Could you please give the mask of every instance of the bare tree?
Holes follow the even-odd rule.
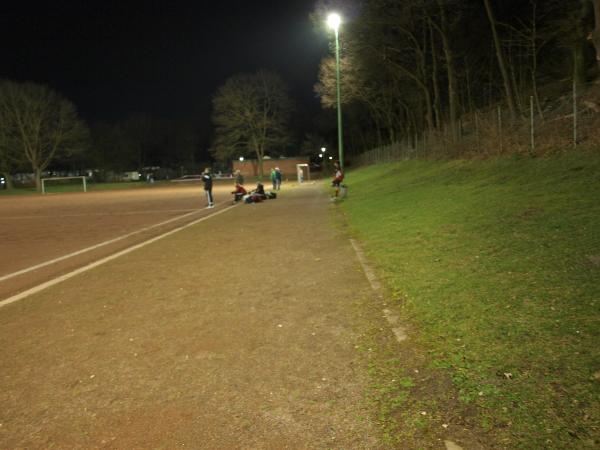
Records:
[[[10,131],[6,125],[7,121],[5,117],[5,110],[3,106],[2,98],[0,93],[0,175],[4,176],[8,190],[12,188],[12,179],[11,174],[12,170],[19,162],[18,154],[15,150],[16,148],[15,143]],[[0,87],[0,92],[2,91],[3,87]]]
[[[590,34],[590,39],[593,43],[595,47],[596,51],[596,60],[600,69],[600,0],[592,0],[594,11],[595,24],[595,28]]]
[[[437,28],[441,36],[446,63],[447,76],[448,82],[448,101],[450,116],[450,124],[452,137],[453,141],[458,141],[458,91],[455,71],[454,54],[450,44],[450,32],[446,8],[441,0],[438,0],[439,13],[440,17],[440,26]]]
[[[262,70],[253,75],[242,74],[231,77],[218,91],[213,100],[213,122],[215,126],[215,138],[211,152],[217,158],[222,160],[240,153],[254,152],[258,161],[259,175],[263,176],[263,159],[268,149],[272,150],[285,146],[289,141],[290,135],[288,127],[288,123],[291,111],[291,102],[286,87],[280,77],[274,73]]]
[[[501,45],[497,30],[495,17],[489,0],[483,0],[484,4],[490,24],[491,29],[498,63],[503,81],[506,98],[510,113],[512,118],[516,118],[516,113],[515,96],[512,85],[506,65],[505,57]]]
[[[41,174],[57,156],[69,156],[82,151],[85,147],[88,134],[87,128],[78,117],[74,105],[59,94],[45,86],[29,83],[18,83],[7,81],[0,85],[0,107],[4,129],[3,134],[10,136],[10,141],[17,158],[27,160],[31,166],[35,176],[37,190],[41,189]]]

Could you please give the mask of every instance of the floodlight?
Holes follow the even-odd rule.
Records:
[[[327,18],[327,23],[329,27],[337,32],[338,29],[341,22],[341,17],[336,13],[331,13]]]

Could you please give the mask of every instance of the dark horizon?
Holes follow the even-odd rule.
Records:
[[[319,61],[327,52],[328,36],[314,31],[308,17],[316,2],[297,0],[277,3],[230,1],[203,6],[179,3],[164,5],[157,2],[141,4],[101,2],[83,5],[73,1],[37,6],[33,15],[24,4],[6,7],[1,19],[1,46],[5,56],[0,77],[17,81],[30,81],[46,85],[62,94],[74,103],[83,118],[89,122],[119,120],[131,115],[140,114],[169,118],[208,117],[212,98],[219,86],[233,74],[253,72],[261,68],[277,71],[289,86],[294,100],[306,111],[316,111],[320,106],[312,88],[317,79]]]

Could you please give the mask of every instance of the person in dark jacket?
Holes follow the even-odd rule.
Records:
[[[212,191],[213,178],[210,172],[210,168],[206,168],[202,175],[202,180],[204,184],[204,188],[207,198],[208,203],[207,208],[214,208],[214,201]]]
[[[278,166],[275,169],[275,190],[280,190],[281,186],[282,178],[282,174]]]
[[[236,184],[243,185],[244,183],[244,178],[239,169],[235,171],[235,182]]]
[[[264,185],[258,181],[256,189],[250,192],[249,196],[246,198],[245,202],[248,203],[257,203],[261,202],[266,199],[266,194],[264,190]]]

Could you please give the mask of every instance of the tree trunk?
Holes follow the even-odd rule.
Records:
[[[511,81],[507,70],[505,61],[496,27],[496,23],[489,0],[483,0],[484,4],[490,24],[497,58],[503,81],[506,98],[512,120],[516,119],[516,111],[514,94],[511,85]]]
[[[573,76],[577,87],[583,86],[587,82],[586,73],[586,51],[589,44],[585,41],[586,37],[591,40],[591,34],[588,35],[588,31],[586,27],[587,20],[591,11],[591,2],[581,1],[580,6],[574,21],[574,38],[572,50],[573,65]]]
[[[258,173],[259,181],[262,181],[264,174],[263,166],[264,150],[264,144],[259,142],[259,138],[255,137],[252,138],[252,142],[254,147],[257,159],[258,169]]]
[[[592,0],[594,11],[595,24],[595,28],[590,35],[590,38],[596,50],[596,59],[599,70],[600,68],[600,0]]]
[[[448,99],[450,118],[451,136],[454,143],[458,140],[457,125],[458,114],[457,83],[454,65],[454,55],[450,46],[448,35],[449,35],[446,11],[441,1],[438,0],[438,4],[440,12],[440,18],[441,22],[440,27],[440,33],[442,40],[443,48],[446,61],[448,84]]]
[[[429,25],[430,41],[431,46],[432,68],[432,81],[434,97],[433,100],[433,106],[435,117],[435,128],[439,127],[441,123],[441,114],[440,95],[438,81],[438,73],[437,58],[435,46],[435,41],[434,37],[433,28],[430,21],[428,21]]]
[[[470,73],[470,69],[467,65],[465,68],[466,94],[467,94],[467,100],[468,110],[472,112],[475,108],[473,100],[471,84]]]
[[[36,190],[39,192],[41,192],[42,188],[41,183],[41,172],[42,172],[41,168],[35,168],[34,170],[36,186]]]
[[[511,89],[513,93],[513,97],[515,101],[516,107],[518,111],[523,111],[523,108],[520,96],[520,92],[518,88],[519,84],[517,80],[517,75],[515,69],[516,67],[520,67],[519,61],[517,61],[513,55],[512,45],[509,43],[508,47],[507,58],[508,63],[510,80],[511,84]]]
[[[429,127],[433,129],[433,111],[431,101],[431,95],[425,81],[423,80],[416,74],[407,69],[398,63],[392,62],[391,64],[396,67],[416,83],[417,85],[423,93],[424,99],[427,105],[426,110],[426,120]]]
[[[537,82],[538,58],[538,53],[540,50],[537,44],[537,2],[532,2],[533,11],[532,14],[532,25],[530,42],[531,48],[531,76],[532,90],[538,113],[543,122],[545,120],[542,108],[540,103]]]

